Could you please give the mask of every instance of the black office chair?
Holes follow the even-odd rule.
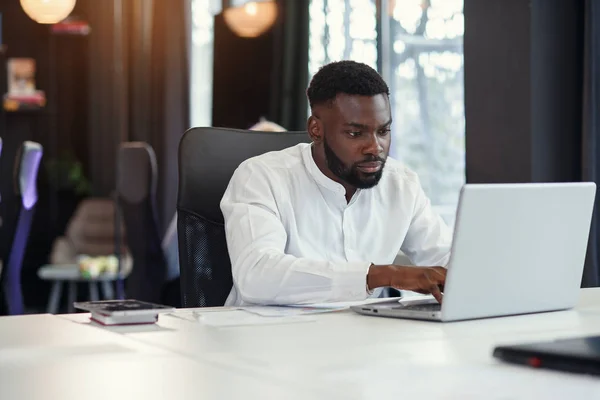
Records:
[[[227,248],[224,227],[224,221],[220,208],[220,201],[235,170],[244,160],[270,151],[279,150],[310,140],[306,132],[264,132],[219,128],[194,128],[187,131],[181,140],[179,148],[179,183],[177,207],[181,289],[183,307],[196,307],[223,306],[232,287],[231,266]]]
[[[157,167],[155,154],[151,146],[142,142],[128,142],[121,145],[119,149],[117,167],[117,196],[120,213],[125,228],[127,245],[133,260],[133,267],[126,283],[126,296],[133,299],[158,303],[162,302],[162,292],[166,277],[166,260],[162,249],[156,201],[157,181]]]
[[[9,193],[3,193],[2,204],[2,228],[0,257],[4,263],[0,279],[4,305],[2,312],[11,315],[19,315],[24,313],[24,305],[21,286],[21,274],[23,258],[27,247],[34,210],[38,199],[37,188],[36,184],[39,166],[43,153],[43,148],[38,142],[24,141],[16,153],[12,179],[13,183],[13,191]]]

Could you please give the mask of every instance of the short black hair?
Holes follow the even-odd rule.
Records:
[[[313,77],[306,92],[311,109],[315,105],[333,101],[339,93],[353,95],[374,96],[380,94],[390,94],[388,86],[378,72],[366,64],[348,60],[329,63],[321,68]]]

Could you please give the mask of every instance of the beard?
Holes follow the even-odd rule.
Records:
[[[349,185],[358,189],[367,189],[372,188],[377,185],[381,178],[385,164],[385,159],[372,155],[367,157],[363,160],[348,166],[338,157],[328,144],[324,136],[323,140],[325,157],[327,165],[331,172],[342,181]],[[358,168],[359,165],[365,162],[381,162],[382,166],[377,172],[371,173],[362,172]]]

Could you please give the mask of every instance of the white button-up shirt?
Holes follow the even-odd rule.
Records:
[[[323,174],[313,160],[310,144],[300,144],[282,151],[272,152],[244,161],[235,172],[221,202],[234,285],[225,305],[262,304],[299,304],[320,302],[361,300],[367,298],[366,277],[371,263],[378,265],[390,265],[401,250],[416,266],[445,266],[448,262],[451,243],[451,232],[440,217],[432,210],[429,200],[423,192],[416,174],[394,159],[388,158],[378,185],[370,189],[358,190],[348,204],[344,187]]]

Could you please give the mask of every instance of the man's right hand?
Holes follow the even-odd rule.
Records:
[[[432,294],[440,304],[442,303],[443,293],[443,288],[445,283],[447,270],[442,267],[415,267],[391,265],[381,266],[371,265],[367,277],[367,284],[370,290],[380,287],[391,287],[402,290],[408,290],[426,294]]]

